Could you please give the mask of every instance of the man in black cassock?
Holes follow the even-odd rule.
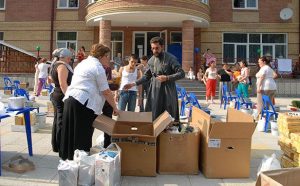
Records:
[[[152,117],[154,121],[162,113],[166,110],[176,120],[174,121],[179,121],[178,97],[176,88],[175,81],[181,79],[185,77],[185,74],[175,56],[167,52],[163,51],[163,39],[159,37],[155,37],[150,40],[151,48],[153,56],[148,60],[149,70],[145,72],[144,76],[139,80],[134,83],[129,84],[125,85],[124,89],[129,89],[136,85],[140,85],[150,80],[149,94],[148,92],[145,112],[152,112]]]

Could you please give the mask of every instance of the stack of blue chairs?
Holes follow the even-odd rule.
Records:
[[[235,100],[235,101],[237,100],[237,96],[233,96],[229,90],[228,89],[227,85],[225,83],[222,88],[222,96],[220,106],[221,109],[223,102],[224,104],[224,111],[226,108],[227,104],[229,104],[229,102]]]
[[[235,105],[235,109],[240,110],[241,106],[245,106],[246,108],[250,108],[248,107],[252,108],[253,106],[253,102],[252,104],[251,100],[244,98],[244,97],[241,92],[237,89],[235,90],[237,97]]]
[[[275,109],[269,96],[265,95],[262,95],[263,104],[263,108],[261,114],[261,118],[265,116],[266,120],[265,121],[265,132],[267,132],[269,123],[271,117],[274,116],[275,120],[277,120],[278,116],[278,114]]]
[[[185,110],[188,104],[189,106],[189,111],[190,109],[189,116],[190,118],[192,113],[192,108],[193,106],[197,107],[202,110],[203,110],[207,113],[210,114],[210,110],[206,108],[201,107],[200,103],[199,103],[197,98],[196,98],[195,94],[191,93],[188,94],[185,89],[186,88],[180,87],[177,84],[176,86],[178,97],[181,101],[181,103],[180,108],[181,108],[180,112],[180,116],[183,117],[185,116]]]

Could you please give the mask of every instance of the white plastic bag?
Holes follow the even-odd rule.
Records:
[[[5,106],[1,101],[0,103],[0,115],[4,115],[6,112]]]
[[[258,169],[257,177],[260,173],[266,171],[270,170],[281,169],[281,166],[279,161],[277,160],[276,155],[274,152],[270,157],[266,156],[263,157],[265,158],[263,158],[261,163]]]
[[[95,164],[95,186],[120,186],[121,184],[121,160],[120,155],[121,157],[121,151],[120,147],[116,144],[112,143],[106,150],[98,154],[97,153]]]
[[[77,186],[78,172],[78,166],[76,162],[67,160],[66,161],[60,160],[60,162],[58,166],[59,184],[59,186]]]
[[[91,156],[88,156],[88,153],[84,152],[86,151],[79,150],[75,150],[74,153],[74,161],[78,164],[79,168],[78,175],[78,185],[81,186],[89,186],[94,184],[95,178],[95,155]]]

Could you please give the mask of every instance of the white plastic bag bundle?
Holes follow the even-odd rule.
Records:
[[[95,155],[93,156],[88,156],[88,155],[85,151],[79,150],[75,150],[74,153],[74,161],[77,162],[78,166],[79,166],[78,177],[78,185],[81,186],[89,186],[94,184],[95,178]]]
[[[121,184],[121,160],[120,155],[121,157],[121,151],[120,147],[116,144],[112,143],[114,144],[109,145],[107,149],[101,153],[97,154],[95,164],[95,186],[120,186]]]
[[[281,169],[281,166],[279,161],[277,160],[276,155],[274,152],[270,157],[268,156],[264,156],[264,158],[263,158],[261,163],[258,169],[257,177],[258,176],[259,176],[261,172],[272,170]]]
[[[0,115],[4,115],[6,112],[5,106],[1,101],[0,103]]]
[[[77,186],[78,172],[78,166],[76,162],[67,160],[66,161],[60,160],[60,162],[58,166],[59,184],[59,186]]]

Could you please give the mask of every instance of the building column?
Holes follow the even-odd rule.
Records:
[[[103,44],[110,48],[111,46],[111,20],[100,20],[99,27],[99,43]]]
[[[185,72],[188,72],[190,67],[192,67],[194,68],[194,33],[194,21],[190,20],[186,20],[182,22],[182,67]],[[196,70],[194,69],[193,69],[194,71]]]

